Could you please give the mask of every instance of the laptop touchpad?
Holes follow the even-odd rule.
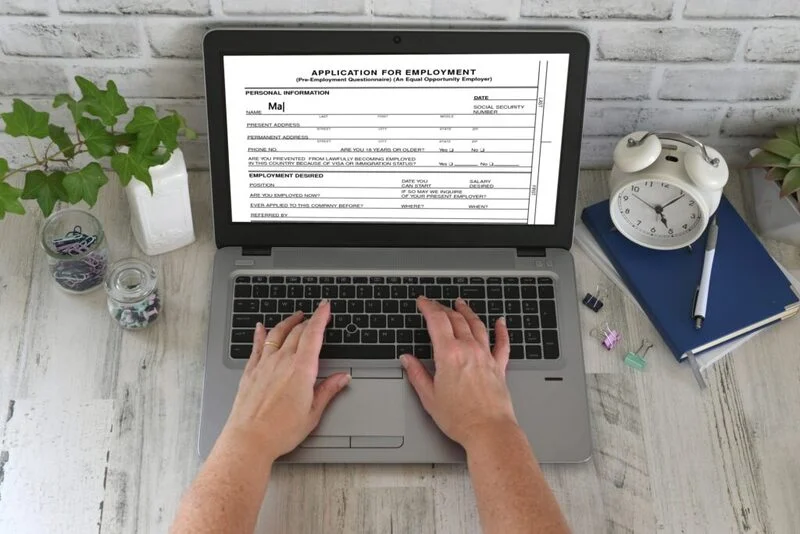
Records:
[[[337,395],[331,403],[323,416],[320,424],[312,434],[316,436],[404,436],[406,384],[403,379],[381,379],[353,378],[349,386]]]

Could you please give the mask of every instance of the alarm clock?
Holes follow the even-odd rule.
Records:
[[[691,137],[679,133],[639,131],[627,135],[615,146],[611,178],[610,215],[616,229],[633,242],[652,249],[670,250],[689,246],[701,236],[718,206],[729,174],[726,162],[718,151]]]

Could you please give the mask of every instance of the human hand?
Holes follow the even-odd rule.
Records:
[[[324,331],[330,318],[330,304],[323,300],[309,321],[303,322],[303,312],[297,312],[268,331],[259,322],[254,335],[253,350],[240,382],[238,392],[223,433],[227,435],[235,435],[235,440],[245,439],[255,444],[257,450],[262,450],[271,461],[295,449],[318,424],[323,412],[330,402],[351,380],[347,373],[334,374],[315,386]]]
[[[417,358],[405,354],[400,358],[410,381],[419,396],[423,406],[446,435],[468,450],[471,439],[505,426],[518,427],[505,378],[505,372],[509,357],[510,345],[508,332],[504,318],[499,318],[495,326],[496,340],[493,352],[490,347],[488,333],[483,323],[461,298],[456,301],[455,310],[447,308],[436,302],[420,297],[417,301],[418,307],[425,318],[432,342],[436,370],[433,378]]]

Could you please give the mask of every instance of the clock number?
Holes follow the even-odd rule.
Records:
[[[695,205],[695,201],[694,200],[690,200],[689,202],[689,206],[693,206]]]
[[[637,226],[641,225],[642,221],[643,220],[637,220],[637,222],[636,226]]]
[[[653,226],[650,230],[651,234],[654,234],[656,232],[656,228],[654,227]]]
[[[626,208],[625,211],[626,214],[629,214],[630,213],[630,209]]]
[[[661,184],[663,188],[669,188],[670,186],[670,184],[662,182]]]
[[[669,235],[673,235],[674,232],[673,229],[669,228],[671,229],[668,229],[668,231]]]
[[[623,195],[623,199],[624,201],[628,201],[629,199],[630,198],[626,195]]]
[[[640,190],[639,186],[631,186],[631,190],[636,193],[638,193]]]
[[[690,218],[692,219],[696,219],[697,218],[697,214],[691,214]]]
[[[683,224],[682,227],[684,230],[688,228],[688,224]]]

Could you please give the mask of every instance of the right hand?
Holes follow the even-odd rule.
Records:
[[[509,426],[518,427],[505,378],[510,349],[509,336],[504,318],[499,318],[495,326],[496,342],[493,351],[490,346],[488,333],[484,324],[462,299],[456,300],[455,309],[449,309],[434,301],[419,296],[417,306],[425,318],[432,342],[436,370],[433,378],[418,359],[410,355],[400,356],[410,381],[420,398],[422,405],[442,431],[467,450],[472,439]]]

